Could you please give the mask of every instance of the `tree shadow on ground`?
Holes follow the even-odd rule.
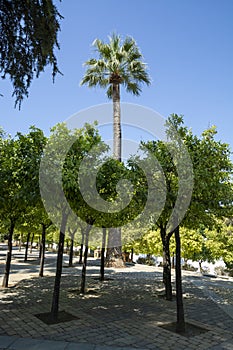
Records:
[[[53,339],[68,339],[72,335],[72,341],[79,341],[83,339],[96,344],[110,344],[110,339],[115,346],[121,346],[120,339],[126,336],[130,343],[123,345],[142,344],[146,337],[148,342],[154,343],[159,338],[168,339],[168,332],[173,334],[173,342],[176,336],[173,325],[176,320],[176,305],[175,298],[170,302],[160,298],[157,292],[163,288],[162,277],[162,272],[155,271],[149,272],[126,269],[119,271],[106,269],[106,281],[100,282],[95,278],[99,271],[99,266],[89,265],[87,271],[87,294],[80,295],[81,268],[65,269],[62,276],[60,298],[60,309],[74,316],[68,327],[61,328],[53,325],[53,334],[47,335],[48,328],[44,330],[43,336]],[[29,319],[34,319],[34,324],[44,323],[34,315],[49,313],[54,283],[54,276],[46,276],[42,278],[35,278],[23,280],[12,290],[4,292],[6,297],[0,305],[0,314],[13,310],[17,310],[22,314],[26,314]],[[197,288],[189,281],[183,280],[185,314],[189,325],[191,319],[198,322],[215,327],[214,331],[209,330],[211,336],[221,330],[231,331],[232,321],[221,309],[204,295],[203,291]],[[191,334],[188,326],[188,339],[197,335],[194,330],[199,332],[198,336],[203,336],[201,330],[192,328]],[[17,331],[20,335],[23,329],[23,321],[22,328],[20,323]],[[169,328],[165,328],[165,324],[170,324]],[[14,319],[11,326],[14,327]],[[159,327],[164,324],[163,328]]]

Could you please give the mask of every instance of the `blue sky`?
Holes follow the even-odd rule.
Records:
[[[217,138],[233,145],[232,133],[233,87],[233,0],[135,0],[91,0],[87,1],[79,0],[55,1],[59,10],[64,17],[61,23],[61,31],[58,36],[61,48],[57,53],[59,66],[64,75],[58,76],[53,85],[51,75],[51,69],[47,68],[40,78],[34,80],[29,92],[29,98],[24,100],[20,111],[14,108],[14,101],[11,97],[12,87],[9,81],[0,81],[0,92],[5,95],[0,100],[0,124],[6,132],[14,135],[17,131],[26,132],[31,124],[41,128],[48,134],[49,128],[55,124],[63,121],[78,111],[96,104],[108,102],[105,91],[97,89],[90,90],[86,87],[80,87],[79,83],[84,73],[83,62],[92,56],[91,44],[96,37],[106,40],[108,35],[115,32],[124,36],[129,35],[134,37],[143,54],[145,61],[148,65],[150,75],[153,81],[151,87],[144,87],[140,97],[135,97],[122,92],[122,101],[136,103],[154,109],[165,117],[172,113],[183,114],[185,124],[198,134],[213,124],[217,126],[218,134]]]

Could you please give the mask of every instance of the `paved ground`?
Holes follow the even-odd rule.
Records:
[[[85,296],[80,296],[79,292],[81,268],[77,264],[72,268],[63,268],[62,289],[60,299],[60,310],[64,310],[77,317],[77,319],[55,325],[47,325],[38,319],[35,315],[50,310],[55,268],[55,254],[47,253],[44,278],[38,278],[38,269],[35,251],[31,256],[27,265],[23,263],[22,254],[15,250],[12,265],[12,273],[10,279],[12,287],[6,290],[0,289],[0,349],[25,350],[47,349],[66,350],[136,350],[165,350],[170,349],[181,350],[185,349],[196,350],[233,350],[233,279],[227,280],[199,276],[198,274],[185,273],[183,284],[186,321],[204,327],[206,332],[195,336],[185,337],[164,329],[159,326],[176,320],[176,305],[175,300],[171,302],[166,301],[160,296],[162,288],[162,272],[160,268],[138,265],[116,270],[112,269],[105,270],[107,279],[103,284],[97,280],[99,273],[98,261],[91,259],[87,270],[87,292]],[[5,252],[0,250],[0,277],[4,267]],[[64,267],[68,261],[65,256]]]

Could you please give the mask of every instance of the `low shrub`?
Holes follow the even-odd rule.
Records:
[[[149,257],[143,258],[144,257],[140,257],[137,259],[137,263],[140,264],[142,264],[151,266],[155,266],[155,259],[153,257]]]
[[[233,277],[233,269],[227,269],[226,272],[228,276]]]
[[[193,266],[189,264],[184,264],[182,267],[183,270],[196,272],[198,269],[199,268],[196,268]]]
[[[227,274],[226,269],[222,266],[216,266],[214,270],[217,275],[222,276],[226,276]]]

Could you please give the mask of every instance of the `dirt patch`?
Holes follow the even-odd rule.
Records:
[[[46,313],[36,314],[35,316],[43,322],[47,324],[48,325],[57,324],[66,322],[70,322],[70,321],[78,319],[79,318],[65,311],[60,311],[59,310],[57,319],[54,319],[51,314],[50,312]]]

